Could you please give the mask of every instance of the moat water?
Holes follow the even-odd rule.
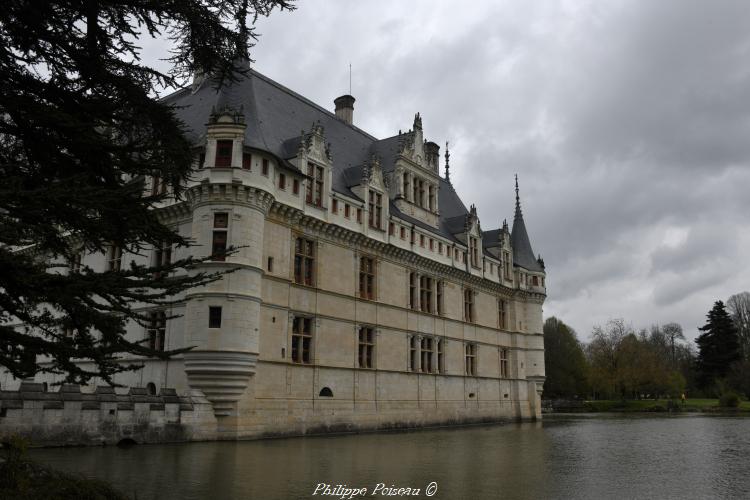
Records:
[[[611,498],[644,499],[750,499],[750,418],[691,415],[669,416],[553,415],[541,423],[510,424],[392,433],[282,439],[261,441],[135,446],[124,450],[114,447],[31,450],[31,457],[56,468],[106,480],[137,499],[260,499],[341,498],[336,496],[312,496],[318,484],[344,485],[348,488],[367,488],[367,495],[353,498],[427,498],[427,488],[437,488],[432,499],[602,499]],[[382,486],[373,497],[373,492],[381,482],[387,487],[420,489],[419,496],[384,496]]]

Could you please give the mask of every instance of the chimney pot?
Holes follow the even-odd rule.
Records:
[[[353,125],[353,115],[355,98],[350,95],[342,95],[334,100],[335,108],[335,113],[338,118],[348,124]]]

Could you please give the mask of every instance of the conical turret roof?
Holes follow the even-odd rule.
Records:
[[[521,209],[517,175],[515,187],[516,193],[516,202],[514,219],[511,234],[511,242],[513,250],[513,263],[529,271],[542,272],[545,271],[535,257],[530,242],[523,218]]]

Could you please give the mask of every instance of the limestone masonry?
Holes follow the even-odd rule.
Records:
[[[197,243],[189,249],[155,248],[150,256],[128,254],[111,247],[106,255],[84,255],[82,265],[98,270],[126,268],[132,260],[153,265],[188,255],[218,255],[201,270],[237,269],[222,280],[187,292],[171,310],[152,310],[149,329],[132,323],[127,337],[148,340],[156,350],[196,346],[191,352],[169,359],[123,359],[143,363],[143,370],[116,376],[124,388],[63,386],[58,394],[50,375],[22,383],[0,373],[0,434],[21,430],[53,444],[133,441],[144,442],[246,438],[541,418],[540,394],[544,378],[542,307],[546,294],[544,262],[533,254],[521,211],[518,187],[511,178],[498,184],[498,196],[508,195],[509,210],[515,187],[515,213],[512,232],[499,214],[493,221],[501,227],[483,232],[474,205],[467,209],[450,182],[449,153],[425,138],[419,113],[408,131],[380,140],[354,126],[354,97],[338,97],[334,114],[251,69],[242,79],[217,91],[209,80],[196,79],[192,86],[166,98],[187,126],[194,145],[195,169],[183,199],[171,199],[158,208],[166,222]],[[149,192],[158,193],[169,188],[157,178],[145,180]],[[240,248],[226,258],[219,254],[230,246]]]

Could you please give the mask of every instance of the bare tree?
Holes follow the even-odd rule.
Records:
[[[744,359],[750,360],[750,292],[745,291],[731,296],[727,301],[727,306],[731,317],[737,329],[741,348]]]
[[[675,344],[677,340],[683,340],[685,339],[681,325],[674,323],[667,323],[662,327],[662,331],[668,340],[670,344],[672,365],[674,366],[676,361],[675,350]]]

